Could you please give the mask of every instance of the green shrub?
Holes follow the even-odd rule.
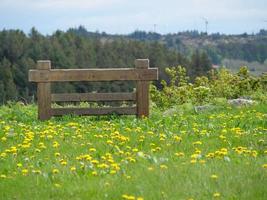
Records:
[[[266,102],[267,96],[266,97],[267,89],[267,76],[265,75],[257,77],[251,76],[247,67],[241,67],[238,73],[234,74],[225,68],[221,68],[218,70],[211,70],[207,76],[196,77],[193,83],[189,83],[189,77],[187,76],[186,69],[181,66],[166,68],[166,73],[169,77],[170,81],[168,85],[164,80],[161,82],[162,86],[162,90],[159,90],[154,86],[151,87],[151,99],[159,108],[164,109],[187,103],[191,103],[196,105],[200,105],[217,102],[213,99],[225,99],[236,98],[244,96],[248,96],[255,99],[259,101]]]

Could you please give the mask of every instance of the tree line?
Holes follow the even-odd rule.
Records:
[[[193,54],[196,48],[206,52],[214,64],[221,64],[222,60],[226,58],[231,59],[243,60],[248,62],[252,62],[256,61],[260,63],[264,63],[267,58],[267,30],[262,29],[257,33],[247,34],[249,33],[244,33],[237,35],[230,35],[215,33],[208,34],[204,32],[200,32],[196,30],[190,31],[185,31],[176,33],[172,33],[163,35],[155,32],[149,32],[137,30],[132,33],[125,35],[116,35],[108,34],[104,32],[92,32],[88,31],[85,27],[81,26],[77,28],[73,28],[68,30],[76,34],[81,35],[92,38],[104,38],[113,39],[121,37],[127,39],[147,42],[156,41],[163,43],[169,48],[174,49],[182,53],[187,56]]]
[[[57,31],[51,35],[43,35],[34,28],[32,28],[29,34],[25,34],[22,30],[4,30],[0,31],[0,103],[2,104],[8,101],[21,101],[30,102],[36,95],[36,84],[28,82],[28,70],[36,68],[36,60],[51,60],[53,68],[100,68],[123,67],[134,67],[134,60],[138,58],[150,58],[150,67],[158,67],[160,80],[164,79],[168,82],[168,78],[164,71],[165,67],[172,67],[180,65],[185,66],[192,80],[195,76],[204,75],[211,67],[211,63],[209,58],[205,52],[196,50],[190,58],[175,50],[169,50],[167,46],[156,41],[144,42],[117,37],[116,39],[105,39],[101,37],[88,37],[84,35],[75,33],[71,29],[65,32],[61,31]],[[52,92],[90,92],[95,91],[100,92],[131,91],[135,84],[131,82],[117,82],[108,83],[78,82],[59,84],[52,84]],[[154,83],[159,86],[160,81]]]

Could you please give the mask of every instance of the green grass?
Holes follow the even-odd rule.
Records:
[[[264,166],[267,162],[267,105],[257,105],[252,107],[238,108],[231,108],[227,107],[216,110],[199,113],[180,114],[163,117],[161,112],[155,110],[149,119],[139,120],[132,116],[124,117],[76,117],[66,116],[62,118],[54,118],[50,121],[42,122],[36,120],[37,109],[34,105],[24,106],[18,104],[0,107],[0,199],[127,199],[191,199],[197,200],[216,199],[267,199],[267,170]]]

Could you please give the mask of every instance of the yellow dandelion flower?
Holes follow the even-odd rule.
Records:
[[[149,171],[153,171],[155,169],[153,167],[149,167],[147,168]]]
[[[64,166],[67,165],[67,161],[63,160],[62,161],[61,159],[60,164]]]
[[[31,171],[35,174],[41,174],[41,170],[37,170],[39,169],[35,170],[33,170]]]
[[[156,149],[151,149],[151,152],[156,152]]]
[[[94,159],[94,160],[91,161],[92,164],[98,164],[99,162],[99,161]]]
[[[113,141],[111,140],[107,140],[107,142],[106,143],[111,145],[112,143],[113,145]]]
[[[128,199],[128,195],[124,194],[122,196],[123,199]]]
[[[40,142],[39,144],[39,148],[44,149],[46,149],[47,148],[43,142]]]
[[[110,174],[116,174],[116,170],[110,170]]]
[[[163,169],[167,169],[169,168],[165,165],[160,165],[160,168]]]
[[[207,162],[204,160],[200,160],[199,163],[204,164]]]
[[[219,138],[223,140],[227,139],[226,138],[224,135],[220,135]]]
[[[193,142],[193,145],[202,145],[202,142],[200,141],[195,141],[197,142]]]
[[[267,169],[267,164],[263,164],[262,167],[265,169]]]
[[[76,171],[76,167],[72,166],[74,167],[72,167],[69,169],[73,172]]]
[[[224,134],[228,133],[227,132],[226,128],[225,130],[224,128],[221,133]]]
[[[161,147],[156,147],[156,150],[159,151],[161,150]]]
[[[98,175],[97,171],[93,171],[92,174],[92,175],[97,176]]]
[[[135,197],[131,195],[124,194],[123,196],[122,194],[122,198],[128,200],[135,200]]]
[[[35,151],[36,153],[40,153],[42,151],[40,149],[36,148]]]
[[[8,177],[4,174],[2,174],[1,173],[0,178],[6,178]]]
[[[8,154],[4,152],[0,154],[0,156],[1,158],[5,158],[7,155]]]
[[[194,164],[198,161],[196,159],[192,159],[190,162],[192,164]]]
[[[28,171],[29,173],[28,169],[22,169],[21,171],[23,176],[24,176],[28,175]]]
[[[200,157],[200,155],[198,154],[192,154],[191,157],[192,159],[196,159]]]
[[[6,125],[5,127],[4,125],[4,130],[7,131],[8,131],[12,128],[10,126]]]
[[[58,174],[59,172],[59,170],[57,169],[53,169],[52,172],[54,174]]]
[[[47,139],[52,139],[54,137],[51,135],[47,135]]]
[[[59,183],[55,183],[54,186],[58,188],[62,187],[61,186]]]
[[[90,153],[91,152],[95,152],[97,150],[94,148],[89,148]]]
[[[213,153],[208,153],[206,156],[206,158],[214,158],[215,156],[215,154]]]
[[[56,141],[54,141],[52,146],[55,148],[57,148],[61,145]]]
[[[173,137],[176,142],[181,142],[182,140],[183,139],[179,136],[176,135]]]
[[[57,157],[61,155],[60,154],[59,152],[55,152],[57,153],[53,153],[55,154],[53,155]]]
[[[135,163],[136,161],[136,159],[131,157],[129,157],[126,159],[130,162],[131,162]]]
[[[183,157],[184,157],[185,154],[182,152],[178,152],[174,154],[176,155],[174,156]]]
[[[219,192],[215,192],[213,195],[213,197],[215,197],[216,198],[221,196]]]
[[[255,158],[257,157],[258,153],[256,150],[254,150],[251,152],[251,156]]]
[[[22,167],[22,163],[17,163],[17,167]]]
[[[213,174],[210,176],[212,179],[217,179],[219,177],[217,175]]]
[[[31,144],[32,143],[27,143],[25,144],[24,144],[20,147],[27,149],[25,148],[30,148]]]

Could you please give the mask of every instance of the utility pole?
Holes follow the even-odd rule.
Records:
[[[201,18],[204,20],[205,24],[205,33],[208,34],[208,23],[209,23],[207,19],[203,17]]]
[[[153,24],[154,29],[154,33],[156,33],[157,24]]]

